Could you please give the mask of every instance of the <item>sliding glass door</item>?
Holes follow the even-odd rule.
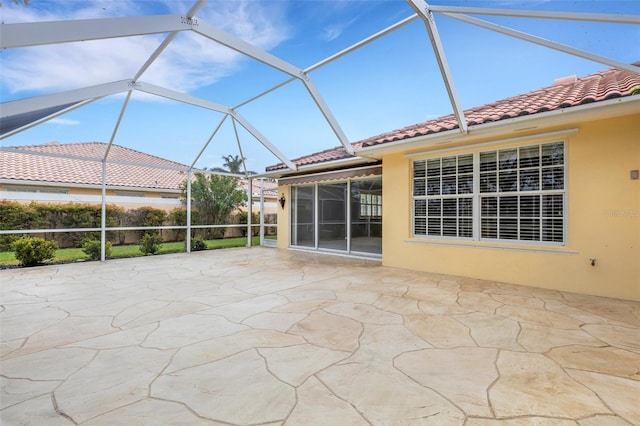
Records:
[[[295,246],[311,247],[315,247],[315,186],[297,186],[291,188],[291,244]]]
[[[363,180],[355,180],[351,182],[351,227],[350,252],[356,252],[381,254],[382,250],[382,180],[379,176],[378,178]]]
[[[347,251],[347,235],[346,231],[347,225],[347,182],[332,184],[318,184],[318,202],[319,242],[318,247],[323,249]]]
[[[382,251],[382,178],[378,176],[372,178],[352,179],[329,183],[318,183],[291,187],[291,245],[295,247],[313,248],[319,250],[336,251],[348,253],[380,255]]]

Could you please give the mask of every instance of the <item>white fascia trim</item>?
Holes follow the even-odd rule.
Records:
[[[494,146],[515,143],[523,143],[531,140],[540,139],[563,139],[566,135],[576,134],[579,132],[579,128],[570,128],[551,132],[539,133],[535,133],[530,135],[494,140],[474,144],[474,147]],[[453,151],[460,150],[462,147],[451,147],[412,153],[403,155],[406,158],[418,158],[427,155],[438,153],[452,152]]]
[[[300,177],[311,176],[315,178],[321,178],[324,176],[329,176],[333,175],[337,172],[343,171],[341,170],[327,170],[317,173],[311,173],[298,176],[294,176],[288,177],[294,179]],[[361,171],[369,169],[375,169],[381,167],[381,164],[377,164],[367,165],[366,164],[359,167],[354,167],[345,170],[356,171]]]
[[[44,181],[21,180],[5,179],[0,179],[0,185],[7,186],[19,186],[42,187],[50,187],[64,189],[72,188],[95,189],[102,189],[102,184],[86,184],[62,182]],[[107,185],[107,188],[111,190],[134,191],[140,192],[141,191],[180,194],[182,190],[178,189],[144,187],[121,186]]]
[[[574,124],[581,121],[598,120],[640,113],[640,96],[636,95],[556,110],[471,126],[467,134],[462,134],[456,129],[385,143],[379,145],[357,149],[355,155],[378,157],[388,154],[403,152],[412,149],[428,148],[466,141],[470,144],[487,137],[498,136],[503,138],[509,133],[525,132],[537,129],[542,130],[549,127]]]
[[[293,175],[303,175],[314,171],[328,169],[334,169],[339,167],[363,165],[375,162],[378,160],[364,157],[355,157],[350,158],[337,160],[318,163],[306,166],[301,166],[296,170],[280,170],[262,173],[262,174],[253,175],[252,178],[269,178],[276,179]]]
[[[0,191],[0,199],[9,201],[28,202],[41,202],[45,203],[54,202],[102,204],[102,196],[89,194],[55,194],[22,192],[8,192]],[[172,198],[143,197],[114,195],[108,195],[106,198],[106,204],[113,205],[134,204],[138,205],[165,206],[173,206],[175,207],[183,205],[180,199]],[[72,230],[65,230],[66,233]],[[40,230],[38,232],[45,232]]]

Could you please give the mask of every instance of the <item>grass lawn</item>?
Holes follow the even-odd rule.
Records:
[[[58,249],[53,260],[45,262],[48,264],[65,263],[88,259],[88,257],[81,248],[69,248],[67,249]],[[244,247],[247,243],[247,239],[243,237],[233,238],[206,240],[207,249],[216,249],[236,247]],[[139,245],[120,245],[118,246],[113,246],[110,258],[135,257],[144,255],[139,249]],[[161,245],[159,251],[155,254],[165,254],[181,252],[186,252],[185,242],[166,242]],[[18,266],[19,262],[15,259],[14,252],[0,252],[0,268],[4,268],[12,266]],[[256,246],[260,244],[260,237],[252,237],[252,245]]]

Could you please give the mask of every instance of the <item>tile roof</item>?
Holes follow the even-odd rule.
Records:
[[[66,184],[101,185],[101,163],[90,159],[103,158],[108,144],[98,142],[63,144],[54,142],[41,145],[11,147],[12,151],[0,151],[0,179],[6,180],[27,181]],[[186,175],[185,171],[135,165],[107,163],[107,186],[139,188],[152,188],[166,190],[178,190]],[[112,161],[125,161],[129,163],[145,164],[162,167],[182,168],[187,169],[185,165],[113,144],[107,157]],[[34,152],[88,158],[87,160],[30,154]]]
[[[573,76],[556,80],[554,85],[463,111],[469,127],[523,116],[572,107],[631,95],[640,83],[640,74],[618,69],[609,69],[579,78]],[[353,143],[354,149],[374,146],[455,129],[459,127],[454,114],[445,116],[385,133]],[[294,159],[293,163],[300,166],[344,159],[353,157],[345,151],[342,146]],[[266,171],[286,170],[284,163],[266,167]],[[640,61],[632,64],[640,68]]]
[[[301,166],[332,161],[348,158],[355,158],[351,155],[341,146],[333,148],[329,149],[293,160],[296,165]],[[283,163],[280,164],[266,168],[267,171],[283,169],[288,167]],[[362,148],[362,142],[356,142],[351,145],[356,149]]]
[[[265,198],[276,198],[278,191],[278,184],[273,181],[265,180],[263,183],[263,192]],[[252,197],[260,197],[260,183],[257,179],[253,181],[252,188]],[[246,179],[242,178],[239,183],[238,188],[247,191],[248,186],[248,182]]]

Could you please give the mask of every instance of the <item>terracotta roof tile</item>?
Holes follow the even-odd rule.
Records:
[[[292,160],[296,164],[299,166],[338,160],[348,158],[353,158],[353,156],[347,153],[342,146],[329,149],[307,156]],[[278,164],[278,165],[267,167],[266,171],[285,169],[288,167],[283,163]],[[352,144],[355,150],[363,146],[357,142]]]
[[[67,144],[51,143],[39,145],[11,147],[17,151],[0,151],[0,179],[67,184],[101,185],[101,163],[97,161],[37,155],[31,155],[30,152],[34,152],[96,159],[103,157],[107,147],[105,143],[93,142]],[[186,175],[184,171],[134,165],[107,163],[107,186],[139,188],[150,188],[178,190]],[[186,169],[188,166],[113,144],[109,152],[109,160],[122,161],[164,167],[181,168]]]
[[[618,69],[609,69],[575,79],[574,77],[557,79],[554,85],[463,111],[469,127],[507,119],[582,105],[630,95],[635,87],[640,86],[640,74]],[[416,124],[359,141],[352,144],[355,149],[389,143],[397,141],[457,129],[458,125],[454,115],[450,114],[436,119]],[[299,166],[319,163],[352,157],[341,146],[292,160]],[[286,169],[284,163],[265,168],[269,171]],[[640,68],[640,61],[632,64]]]

